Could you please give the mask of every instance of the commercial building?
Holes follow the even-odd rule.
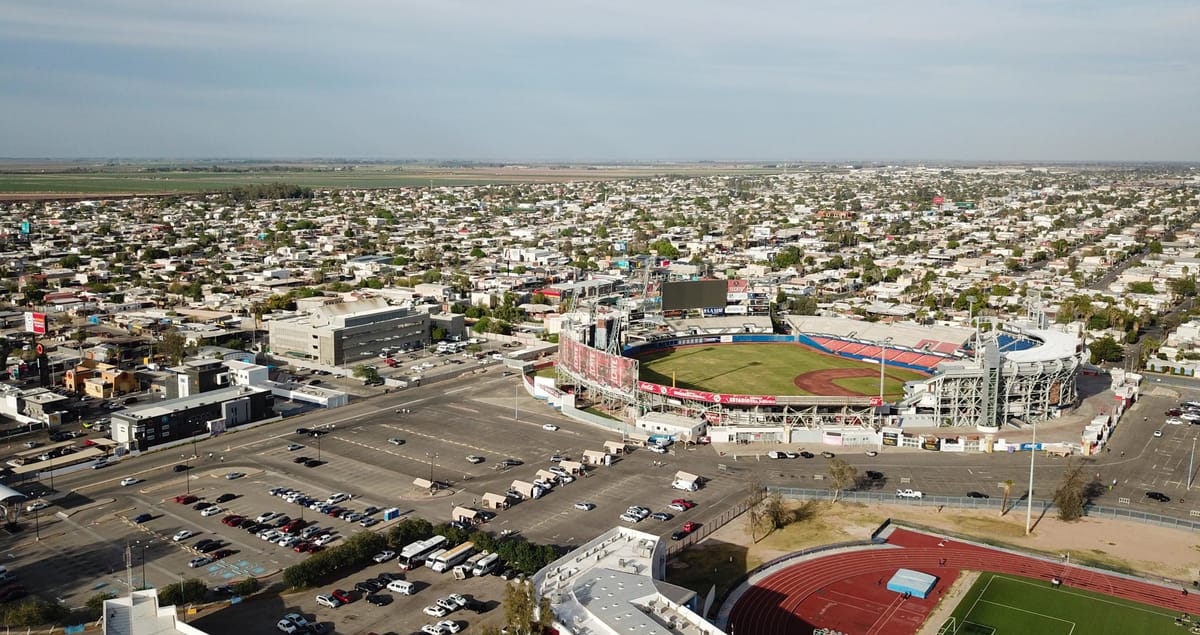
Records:
[[[418,347],[429,340],[430,318],[428,313],[388,305],[384,300],[375,298],[352,302],[322,305],[311,309],[301,316],[269,322],[270,349],[273,354],[303,359],[330,366],[351,365],[375,357],[386,350],[400,350]]]
[[[555,619],[557,632],[567,634],[617,635],[623,633],[636,633],[640,635],[723,635],[722,631],[701,617],[708,609],[705,598],[688,589],[665,582],[666,546],[659,536],[617,526],[569,553],[536,573],[531,580],[537,594],[549,600]]]
[[[112,415],[112,439],[127,450],[145,451],[154,447],[186,440],[197,436],[222,433],[229,428],[267,419],[276,415],[273,410],[274,396],[270,390],[252,386],[234,386],[170,400],[127,408]]]
[[[200,630],[178,619],[176,606],[159,606],[157,589],[134,591],[130,594],[103,601],[103,634],[108,635],[205,635],[205,631]]]

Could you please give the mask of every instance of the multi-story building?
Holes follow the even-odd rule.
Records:
[[[214,390],[190,396],[127,408],[112,415],[112,439],[128,450],[145,451],[155,446],[167,444],[206,434],[219,434],[229,428],[266,419],[275,415],[273,408],[274,398],[271,390],[250,386],[238,386]]]

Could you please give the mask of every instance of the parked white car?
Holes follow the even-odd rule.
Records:
[[[221,513],[226,510],[218,506],[213,506],[205,508],[201,512],[201,517],[209,517]]]

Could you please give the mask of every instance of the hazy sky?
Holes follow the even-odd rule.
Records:
[[[666,1],[374,0],[0,0],[0,157],[347,157],[560,160],[777,159],[1200,160],[1200,1],[1166,0],[988,0]]]

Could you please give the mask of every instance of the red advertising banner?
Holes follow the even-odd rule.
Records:
[[[633,393],[638,365],[637,360],[607,353],[587,346],[574,340],[562,338],[559,347],[559,365],[571,374],[594,384],[618,389],[627,393]]]
[[[870,397],[869,406],[874,407],[879,407],[883,405],[883,401],[882,397],[875,396]]]
[[[739,279],[731,279],[727,281],[727,293],[746,293],[748,290],[748,281]]]
[[[639,381],[637,385],[638,389],[647,392],[682,399],[688,399],[733,405],[774,405],[778,402],[774,396],[742,395],[733,395],[707,392],[681,388],[675,388],[643,381]]]

